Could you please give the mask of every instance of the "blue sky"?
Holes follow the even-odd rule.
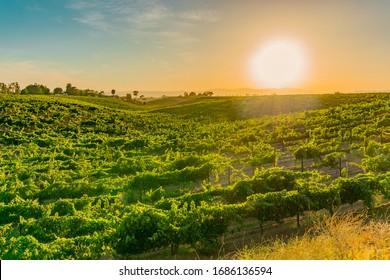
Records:
[[[106,80],[106,88],[114,87],[117,83],[123,87],[137,84],[136,75],[175,75],[175,71],[171,68],[171,60],[191,61],[194,55],[192,51],[198,44],[201,31],[196,30],[204,24],[219,21],[218,11],[210,9],[204,4],[208,1],[128,1],[124,0],[106,1],[60,1],[48,0],[40,1],[6,0],[0,2],[0,16],[5,24],[0,25],[0,31],[4,39],[0,46],[2,55],[0,63],[14,73],[19,67],[21,76],[14,76],[15,80],[34,81],[25,76],[24,72],[32,74],[32,78],[38,78],[37,82],[58,78],[60,83],[64,83],[66,79],[91,87],[96,83],[100,88],[105,86],[101,79]],[[46,68],[51,73],[46,73],[48,77],[44,77]]]
[[[0,27],[0,82],[10,83],[17,80],[23,87],[30,83],[41,83],[53,88],[57,86],[64,87],[68,81],[80,88],[131,90],[203,90],[218,88],[263,87],[248,74],[249,61],[262,43],[273,38],[292,38],[304,46],[310,63],[310,73],[300,87],[319,91],[373,89],[390,89],[388,82],[390,59],[387,53],[390,48],[390,20],[387,13],[390,9],[390,1],[310,1],[304,0],[290,1],[282,0],[278,1],[186,0],[85,0],[79,1],[61,0],[1,0],[0,5],[0,16],[2,23]]]

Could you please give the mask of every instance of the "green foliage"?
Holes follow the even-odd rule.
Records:
[[[366,172],[386,172],[390,170],[390,155],[388,154],[379,154],[379,155],[367,157],[363,158],[361,163],[362,169]]]
[[[189,155],[189,156],[182,158],[180,158],[172,162],[169,167],[170,170],[181,170],[187,167],[192,166],[197,167],[203,165],[205,162],[206,164],[206,159],[203,157],[196,155]]]
[[[379,187],[380,187],[379,193],[383,194],[385,198],[389,199],[390,197],[390,172],[387,172],[389,173],[377,177],[379,183]]]
[[[164,235],[164,230],[168,225],[168,218],[165,213],[151,208],[131,207],[129,211],[123,219],[117,230],[116,239],[117,237],[116,251],[121,254],[135,254],[140,253],[162,246],[169,244]]]
[[[333,152],[326,155],[325,156],[323,160],[323,164],[332,168],[335,168],[339,166],[341,159],[346,157],[346,154],[341,152]]]
[[[249,203],[254,210],[254,215],[260,222],[271,221],[275,221],[279,222],[286,217],[290,217],[309,209],[310,202],[305,195],[297,191],[288,191],[284,190],[280,192],[272,192],[265,194],[257,194],[249,197],[248,200]]]
[[[151,189],[145,193],[145,194],[143,197],[143,201],[146,202],[152,202],[157,201],[164,197],[165,191],[162,187],[160,187],[156,189],[155,190]]]
[[[92,235],[96,232],[103,232],[112,225],[110,222],[103,218],[95,219],[90,219],[80,216],[45,216],[38,220],[30,219],[22,222],[20,226],[22,235],[32,235],[38,240],[43,243],[51,242],[59,238],[74,238],[78,236]]]
[[[130,208],[117,230],[116,239],[118,240],[116,246],[116,251],[121,254],[135,254],[153,250],[162,246],[172,245],[172,253],[176,253],[180,244],[188,244],[200,248],[205,248],[210,245],[214,245],[219,244],[219,239],[222,234],[226,233],[228,227],[233,220],[239,221],[239,216],[235,207],[220,205],[214,206],[202,205],[196,208],[194,204],[189,206],[186,204],[181,207],[173,204],[170,210],[162,210],[146,206],[135,206]]]
[[[165,186],[179,184],[185,182],[191,182],[208,178],[211,174],[213,166],[207,163],[199,167],[187,167],[181,170],[169,171],[161,173],[147,172],[142,173],[133,177],[126,188],[128,190],[140,190],[153,189],[157,188],[161,186]]]
[[[340,192],[339,188],[336,186],[331,186],[323,188],[316,187],[310,187],[302,190],[299,192],[303,195],[307,197],[306,198],[309,202],[308,208],[305,210],[316,211],[324,209],[328,210],[331,214],[341,205]]]
[[[375,191],[375,190],[379,188],[375,186],[376,180],[368,177],[357,176],[352,178],[343,178],[341,177],[332,182],[332,186],[338,186],[340,189],[340,195],[341,203],[346,204],[344,203],[353,204],[359,200],[363,200],[365,205],[368,207],[372,207],[373,199],[372,197]]]
[[[283,170],[282,168],[271,168],[267,169],[263,169],[255,174],[252,178],[248,178],[240,181],[235,184],[235,185],[228,188],[228,192],[226,194],[226,198],[229,203],[240,202],[245,201],[247,197],[254,193],[262,193],[275,192],[285,190],[292,190],[297,189],[299,180],[309,178],[313,176],[317,176],[317,174],[308,172],[295,172],[287,170]]]
[[[44,207],[38,204],[37,201],[24,201],[22,202],[11,202],[10,204],[4,205],[4,203],[0,203],[0,226],[8,223],[19,223],[20,217],[27,218],[41,218],[44,213]]]
[[[50,89],[43,85],[37,84],[31,84],[26,87],[26,88],[21,91],[21,94],[50,94]]]
[[[63,216],[68,215],[72,216],[75,215],[76,211],[76,210],[73,203],[68,200],[58,199],[60,200],[58,200],[54,202],[51,210],[51,214],[54,215]]]
[[[279,221],[303,212],[324,209],[332,212],[342,204],[363,200],[367,207],[372,207],[372,195],[379,194],[390,197],[388,156],[389,152],[387,124],[389,104],[389,94],[278,96],[231,98],[210,97],[176,98],[168,103],[173,106],[161,108],[156,101],[142,106],[116,98],[106,98],[91,90],[80,90],[70,84],[65,88],[68,96],[18,95],[17,85],[0,85],[0,146],[0,259],[91,259],[123,257],[127,254],[136,254],[170,246],[174,256],[182,244],[190,245],[203,253],[215,253],[220,247],[221,238],[248,217],[256,217],[261,221]],[[297,172],[283,168],[267,168],[276,162],[280,166],[294,157],[305,163],[321,162],[330,167],[336,167],[347,154],[350,166],[359,164],[367,174],[347,178],[354,175],[353,168],[340,179],[333,180],[317,172]],[[254,167],[264,167],[251,177]],[[330,171],[319,165],[309,168]],[[151,205],[133,204],[138,200]],[[31,89],[39,90],[40,85],[32,85]]]
[[[171,209],[173,204],[177,205],[180,207],[184,207],[184,205],[190,206],[192,203],[196,206],[201,206],[202,202],[206,202],[212,204],[216,200],[220,200],[226,197],[229,192],[229,188],[216,188],[212,188],[204,191],[198,192],[190,192],[180,196],[172,198],[163,198],[156,202],[154,206],[155,208],[167,210]]]
[[[312,143],[306,143],[296,148],[293,152],[294,157],[297,159],[303,159],[318,158],[320,155],[320,150]]]
[[[14,237],[11,238],[5,252],[2,253],[1,259],[8,260],[35,260],[44,259],[47,253],[46,247],[31,235],[26,236],[21,236],[16,238]]]

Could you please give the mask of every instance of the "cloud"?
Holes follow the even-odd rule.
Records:
[[[135,0],[131,1],[127,0],[109,0],[105,1],[91,0],[86,0],[84,1],[72,1],[68,7],[69,8],[73,9],[79,13],[75,20],[102,31],[113,31],[113,30],[125,32],[126,31],[147,28],[154,23],[160,22],[168,16],[168,9],[162,4],[153,0]]]
[[[90,1],[86,0],[88,1],[71,1],[71,3],[67,6],[70,8],[78,10],[88,9],[96,7],[98,5],[98,1],[94,1],[88,0]]]
[[[196,55],[189,55],[197,52],[195,45],[201,42],[203,31],[207,24],[211,24],[220,20],[221,16],[218,12],[212,9],[202,8],[193,7],[189,8],[188,5],[179,7],[170,1],[153,0],[89,0],[75,1],[73,0],[68,7],[74,10],[77,16],[75,20],[99,32],[123,38],[128,38],[138,45],[163,49],[182,61],[192,61]],[[95,32],[92,36],[96,36]]]
[[[150,10],[142,12],[138,17],[137,19],[141,22],[161,21],[169,17],[168,10],[166,7],[162,6],[155,6],[150,9]]]
[[[183,19],[187,19],[192,21],[205,22],[216,22],[220,20],[220,18],[219,13],[213,10],[191,10],[189,11],[185,11],[181,13],[180,17]]]
[[[79,16],[75,20],[102,31],[113,31],[113,30],[125,32],[132,31],[143,31],[147,30],[153,32],[151,29],[158,27],[158,33],[162,30],[168,31],[177,30],[184,27],[194,26],[194,23],[211,23],[219,20],[220,16],[217,11],[210,9],[201,9],[179,10],[174,6],[167,6],[166,2],[159,0],[108,0],[104,1],[100,0],[91,0],[73,1],[67,7],[78,12]]]
[[[112,27],[103,14],[99,12],[95,11],[87,13],[82,17],[75,20],[79,21],[79,22],[102,31],[106,31],[112,28]]]

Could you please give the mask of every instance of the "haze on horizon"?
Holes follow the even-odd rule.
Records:
[[[68,0],[64,1],[46,0],[37,1],[23,0],[4,0],[0,2],[1,32],[2,36],[0,44],[0,82],[10,83],[16,81],[23,87],[31,83],[45,84],[51,89],[71,83],[79,88],[128,90],[163,91],[184,90],[188,91],[221,88],[256,88],[292,86],[312,92],[368,90],[390,90],[390,55],[389,17],[390,1],[362,1],[358,0],[334,1],[284,0],[272,1],[250,0],[241,1],[227,0],[206,1],[172,0]],[[299,46],[298,50],[284,61],[297,64],[288,71],[302,71],[295,76],[288,72],[283,79],[289,83],[282,83],[273,77],[256,78],[256,71],[269,73],[262,67],[253,69],[253,65],[263,64],[270,59],[256,60],[266,45],[280,40],[291,42],[284,45]],[[272,62],[270,67],[278,74],[285,68],[273,67]],[[302,53],[303,58],[295,59],[296,53]],[[274,52],[274,58],[280,55]]]

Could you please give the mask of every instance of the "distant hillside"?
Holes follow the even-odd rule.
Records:
[[[335,94],[313,95],[280,95],[233,97],[213,97],[177,98],[167,97],[149,102],[150,106],[154,106],[151,111],[154,112],[160,112],[180,116],[184,118],[203,118],[215,120],[235,120],[292,113],[308,110],[322,109],[345,104],[365,102],[369,99],[373,99],[381,93],[376,94]]]
[[[254,96],[271,95],[275,94],[279,95],[296,94],[313,94],[313,92],[311,91],[295,88],[284,88],[278,89],[270,88],[258,89],[248,88],[226,89],[220,88],[217,88],[209,90],[213,92],[214,92],[215,95],[228,96]]]
[[[68,101],[72,101],[72,100],[84,102],[89,103],[93,105],[97,105],[106,107],[111,109],[130,110],[132,111],[137,110],[144,110],[145,108],[146,107],[140,104],[135,104],[131,102],[125,101],[124,99],[120,98],[114,98],[110,96],[101,97],[81,96],[58,96],[58,98],[62,98]]]

